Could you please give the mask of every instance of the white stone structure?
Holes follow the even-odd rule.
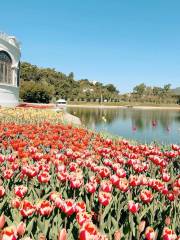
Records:
[[[13,107],[17,105],[19,100],[19,84],[20,62],[20,58],[21,54],[20,49],[20,45],[19,43],[14,36],[9,36],[4,33],[0,33],[0,106],[2,106]]]

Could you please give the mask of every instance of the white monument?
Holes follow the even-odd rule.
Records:
[[[9,36],[4,33],[0,33],[0,106],[14,107],[14,106],[18,105],[19,97],[19,85],[20,63],[20,58],[21,54],[20,49],[20,45],[19,43],[14,36]]]

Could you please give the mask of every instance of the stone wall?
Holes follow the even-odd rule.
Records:
[[[13,107],[18,105],[19,97],[19,88],[13,86],[1,85],[0,83],[0,106],[9,107]]]
[[[0,33],[0,51],[3,51],[7,53],[10,57],[12,61],[11,68],[12,79],[11,83],[8,83],[0,82],[0,106],[2,106],[13,107],[18,105],[19,97],[19,91],[17,75],[19,68],[19,63],[21,55],[19,42],[17,41],[15,37],[11,36],[8,36],[8,35],[4,33]]]

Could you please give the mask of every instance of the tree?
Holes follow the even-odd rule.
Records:
[[[150,96],[152,95],[152,87],[146,86],[145,95]]]
[[[108,84],[106,86],[105,84],[105,88],[110,92],[113,93],[117,92],[115,93],[118,93],[118,91],[114,85],[112,84]]]
[[[146,89],[146,85],[143,83],[142,83],[138,85],[133,88],[133,93],[134,93],[140,96],[141,98],[144,94]]]
[[[54,87],[46,82],[40,82],[28,81],[24,81],[21,83],[20,94],[20,98],[24,100],[24,101],[38,103],[49,103],[53,96],[54,92]]]
[[[70,72],[68,76],[68,77],[70,80],[74,80],[74,73],[72,72]]]
[[[153,94],[154,96],[161,97],[163,93],[163,89],[160,87],[153,87]]]
[[[164,86],[163,90],[166,95],[170,92],[171,86],[171,84],[168,84],[164,85]]]

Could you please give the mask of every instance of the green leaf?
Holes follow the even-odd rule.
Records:
[[[32,230],[34,222],[34,218],[32,218],[32,219],[28,224],[26,228],[26,230],[28,233],[29,235],[32,231]]]
[[[103,221],[104,221],[104,217],[105,218],[107,214],[110,214],[110,210],[113,202],[113,200],[108,204],[110,205],[106,206],[102,216]]]
[[[87,195],[86,193],[86,203],[87,211],[90,212],[91,211],[90,207],[90,203]]]
[[[118,222],[114,219],[116,218],[112,217],[111,220],[115,230],[119,229],[118,228]]]
[[[13,223],[10,219],[9,217],[5,216],[6,221],[8,225],[9,226],[13,224]]]

